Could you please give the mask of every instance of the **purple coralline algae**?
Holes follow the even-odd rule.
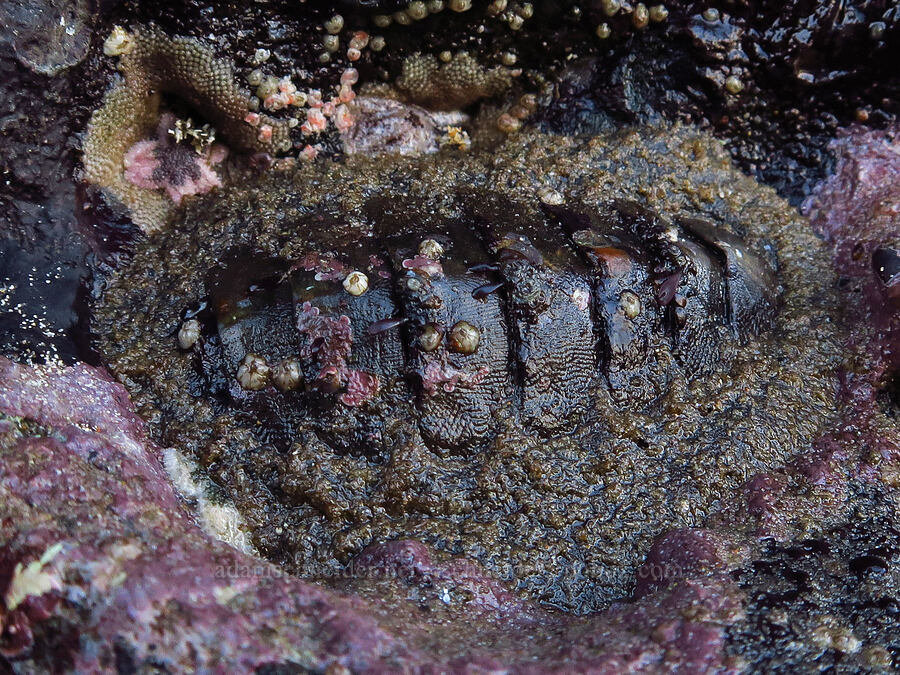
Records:
[[[853,333],[853,348],[860,353],[860,367],[847,369],[842,376],[842,394],[847,399],[849,425],[835,433],[848,441],[853,433],[868,432],[872,437],[866,461],[874,466],[883,463],[882,474],[900,460],[900,439],[897,434],[878,432],[873,427],[873,412],[878,409],[877,400],[883,393],[896,397],[896,379],[900,362],[900,300],[897,293],[899,277],[897,265],[900,255],[900,129],[874,130],[861,127],[852,127],[842,131],[830,145],[838,159],[834,173],[819,185],[802,206],[814,229],[833,246],[835,265],[847,290],[847,319]]]
[[[422,374],[422,385],[426,394],[430,396],[436,394],[439,388],[447,392],[453,392],[457,386],[474,386],[480,384],[490,372],[486,365],[471,373],[466,372],[447,362],[445,358],[435,358],[427,363]]]
[[[25,669],[71,668],[83,672],[152,666],[180,672],[197,669],[249,672],[262,667],[284,665],[328,672],[463,672],[510,667],[520,672],[655,670],[680,665],[691,672],[723,672],[734,668],[724,651],[725,625],[741,615],[741,593],[724,575],[674,580],[662,590],[584,618],[548,611],[519,598],[474,563],[460,558],[435,559],[422,543],[405,541],[373,545],[352,562],[339,590],[286,575],[277,566],[245,554],[204,534],[173,490],[144,425],[131,408],[125,389],[95,367],[28,367],[0,358],[0,591],[2,598],[0,647],[4,656]]]

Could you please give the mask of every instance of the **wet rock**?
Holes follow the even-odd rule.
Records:
[[[17,57],[21,63],[39,75],[54,76],[62,71],[79,63],[86,57],[90,43],[94,13],[90,0],[25,0],[17,2],[7,2],[0,6],[0,22],[4,27],[0,40],[10,39]]]
[[[732,575],[747,594],[746,617],[728,627],[729,653],[739,656],[753,671],[789,670],[793,672],[819,672],[832,666],[852,671],[888,672],[900,663],[900,650],[896,638],[896,618],[900,605],[900,533],[889,502],[882,497],[861,497],[865,507],[846,524],[808,538],[781,544],[770,542],[758,556],[740,566]]]
[[[42,3],[9,3],[3,3],[0,12],[9,14],[0,31],[0,145],[3,155],[2,176],[0,183],[0,219],[4,223],[0,235],[0,353],[33,362],[58,361],[70,362],[90,355],[75,332],[84,315],[84,297],[79,285],[90,276],[85,259],[90,246],[75,226],[79,215],[89,222],[93,212],[79,209],[75,175],[77,160],[76,138],[90,109],[83,104],[97,84],[79,88],[76,84],[86,64],[64,69],[52,77],[34,72],[23,60],[18,41],[27,38],[42,48],[50,48],[52,40],[34,27],[52,18],[58,27],[59,18],[70,14]]]
[[[521,600],[474,563],[460,558],[436,558],[418,542],[396,542],[369,548],[333,585],[359,594],[358,599],[282,573],[278,568],[207,537],[194,523],[170,485],[141,420],[133,413],[123,387],[90,366],[29,368],[0,358],[0,583],[4,611],[0,613],[0,650],[16,669],[35,671],[61,667],[90,672],[123,665],[183,671],[218,667],[245,670],[285,667],[319,670],[343,668],[362,673],[397,669],[460,672],[476,667],[514,667],[537,672],[549,667],[604,670],[653,664],[699,672],[721,671],[731,665],[724,653],[724,627],[740,616],[740,593],[724,578],[681,582],[662,592],[587,618],[562,617]]]
[[[836,268],[851,298],[846,309],[855,328],[854,343],[864,355],[865,371],[851,375],[850,386],[853,404],[862,405],[876,395],[891,410],[897,410],[897,399],[894,393],[897,374],[900,370],[900,321],[895,288],[895,250],[900,231],[900,144],[895,127],[880,132],[852,126],[844,131],[831,144],[839,160],[835,172],[820,184],[803,206],[813,226],[833,247]]]

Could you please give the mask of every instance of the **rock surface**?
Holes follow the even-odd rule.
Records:
[[[123,387],[92,367],[28,367],[0,358],[0,671],[225,670],[249,672],[469,672],[510,667],[520,672],[722,671],[741,669],[885,671],[899,666],[900,544],[897,521],[900,334],[894,270],[900,227],[900,155],[894,131],[850,129],[824,150],[837,125],[855,117],[883,124],[896,112],[898,13],[881,3],[862,0],[848,3],[784,3],[765,14],[753,3],[711,22],[700,16],[708,3],[672,3],[669,29],[634,34],[624,13],[613,22],[617,36],[583,54],[597,61],[558,84],[565,123],[584,115],[612,124],[628,119],[686,116],[714,127],[743,167],[798,200],[837,156],[837,169],[804,206],[815,228],[834,248],[841,298],[853,332],[839,390],[845,418],[807,452],[744,483],[701,528],[681,528],[659,536],[636,573],[636,599],[577,619],[523,601],[466,559],[445,557],[412,540],[376,544],[354,559],[340,577],[303,580],[207,536],[172,487],[142,421],[134,414]],[[82,359],[79,284],[89,277],[88,250],[116,251],[134,231],[74,180],[79,133],[111,73],[90,54],[90,31],[97,20],[158,19],[173,33],[209,36],[248,73],[257,46],[271,47],[277,63],[315,59],[317,45],[293,38],[291,30],[316,27],[297,18],[294,2],[248,4],[245,18],[199,2],[185,3],[184,12],[158,11],[166,3],[99,1],[92,17],[86,1],[30,0],[0,6],[0,141],[4,153],[0,188],[0,352],[27,361]],[[595,27],[563,15],[577,3],[542,3],[560,8],[539,16],[539,28],[473,35],[467,14],[389,30],[385,64],[396,74],[404,55],[426,43],[438,49],[472,48],[480,54],[520,48],[520,64],[540,70],[547,36],[562,51],[576,34],[592,45]],[[402,9],[405,3],[341,2],[342,10],[378,5],[381,12]],[[310,3],[318,21],[334,12],[332,3]],[[726,75],[738,75],[744,90],[732,94]],[[265,20],[271,9],[287,10],[285,22]],[[603,22],[596,2],[586,16]]]
[[[468,672],[517,665],[521,671],[654,669],[679,664],[693,672],[720,672],[731,664],[724,652],[724,625],[740,616],[740,594],[728,578],[683,579],[635,603],[618,605],[595,617],[575,618],[549,612],[517,599],[473,564],[461,559],[437,560],[417,542],[397,542],[371,547],[337,584],[358,597],[284,575],[278,568],[203,535],[174,493],[141,420],[131,410],[124,388],[90,366],[32,368],[1,359],[0,364],[0,589],[2,596],[0,651],[7,662],[20,671],[67,669],[128,671],[150,667],[179,671],[227,668],[236,672],[282,667],[333,672]]]

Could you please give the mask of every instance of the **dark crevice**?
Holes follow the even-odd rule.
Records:
[[[689,221],[678,223],[682,235],[704,250],[714,262],[718,263],[721,280],[723,321],[725,325],[730,327],[737,338],[737,330],[732,305],[730,301],[731,292],[728,274],[728,263],[726,254],[719,246],[708,240],[699,233],[692,229]]]
[[[887,414],[894,418],[900,418],[900,374],[896,373],[892,373],[884,378],[882,386],[880,386],[877,395],[877,399],[882,410]]]
[[[404,371],[398,374],[406,386],[412,400],[418,396],[418,389],[414,384],[410,366],[414,357],[413,351],[417,338],[416,331],[418,327],[414,325],[407,311],[406,303],[399,286],[403,274],[397,271],[392,261],[392,257],[385,242],[379,241],[377,245],[381,255],[385,261],[391,275],[389,281],[390,296],[395,309],[395,316],[405,319],[404,323],[399,324],[396,329],[399,333],[403,357]]]
[[[564,234],[567,245],[578,259],[588,270],[592,292],[590,298],[589,307],[597,352],[600,376],[608,391],[612,389],[608,374],[608,369],[611,359],[610,347],[608,338],[609,330],[602,318],[598,306],[598,297],[597,286],[600,282],[600,276],[593,262],[575,240],[573,235],[578,230],[591,228],[593,223],[589,217],[585,214],[575,212],[563,207],[547,205],[543,205],[545,210],[561,228]]]

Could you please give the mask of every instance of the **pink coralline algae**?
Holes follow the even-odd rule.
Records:
[[[812,225],[833,247],[835,268],[845,281],[847,294],[853,300],[847,303],[848,324],[851,328],[850,349],[859,352],[866,364],[864,372],[845,371],[841,376],[842,394],[848,406],[847,419],[853,423],[845,432],[833,434],[830,442],[837,445],[852,442],[851,433],[868,435],[869,456],[882,474],[900,462],[900,434],[875,425],[878,395],[900,371],[900,298],[897,294],[896,264],[900,259],[900,128],[877,130],[854,126],[842,131],[830,146],[838,158],[834,173],[820,184],[802,206]]]
[[[27,641],[17,642],[5,631],[0,643],[17,672],[51,672],[60,669],[76,672],[105,672],[119,663],[131,670],[161,669],[171,672],[252,672],[302,668],[311,672],[360,673],[585,672],[610,673],[627,671],[725,673],[735,666],[726,652],[726,627],[739,616],[742,593],[722,574],[706,579],[674,578],[665,588],[589,617],[566,616],[521,599],[474,562],[460,557],[439,557],[418,541],[375,543],[350,562],[336,589],[289,576],[273,564],[247,555],[204,534],[179,502],[157,457],[161,450],[148,439],[145,425],[134,412],[123,387],[101,371],[82,365],[64,370],[21,366],[0,357],[0,580],[0,613],[6,627],[27,625]],[[45,570],[57,576],[60,588],[35,597],[26,617],[23,603],[8,612],[5,573],[20,562],[27,566],[56,547],[59,551]],[[10,419],[28,420],[32,425],[18,429]]]
[[[443,277],[443,269],[440,262],[421,254],[412,258],[403,260],[402,265],[404,269],[411,270],[428,277]]]
[[[350,318],[345,315],[335,318],[321,313],[318,307],[313,306],[310,302],[304,302],[297,320],[297,330],[308,339],[301,352],[301,356],[308,358],[315,358],[321,367],[336,366],[343,366],[350,354],[353,342]]]
[[[430,396],[438,392],[438,386],[448,393],[454,391],[457,386],[474,386],[480,384],[489,373],[488,367],[484,366],[472,373],[467,373],[448,363],[444,363],[436,359],[427,363],[422,374],[422,385],[426,394]]]
[[[68,369],[25,367],[0,358],[0,649],[19,672],[107,672],[123,659],[136,670],[147,668],[177,672],[216,671],[251,672],[302,657],[302,664],[312,671],[385,672],[398,663],[428,663],[429,656],[381,627],[372,608],[300,579],[290,578],[272,564],[244,554],[204,534],[183,507],[157,457],[161,450],[149,441],[145,425],[133,411],[124,388],[101,371],[82,364]],[[53,575],[57,582],[43,585],[49,592],[30,595],[11,608],[10,577],[17,565],[27,566],[58,552],[39,572]],[[10,418],[27,420],[47,431],[34,434],[27,428],[18,429]]]
[[[346,390],[340,397],[341,402],[348,406],[357,407],[369,400],[377,393],[379,386],[378,376],[355,369],[345,369],[342,375],[346,385]]]
[[[124,156],[125,177],[129,182],[141,188],[154,190],[162,188],[177,205],[186,196],[206,193],[222,184],[220,178],[210,165],[221,162],[224,158],[224,146],[213,146],[201,155],[188,143],[175,141],[169,133],[164,119],[161,123],[156,139],[140,141],[132,146]]]
[[[316,377],[318,381],[325,383],[335,383],[346,388],[339,398],[343,404],[353,407],[361,406],[377,394],[380,384],[376,375],[350,368],[347,363],[352,348],[353,338],[350,318],[344,314],[337,318],[323,314],[308,301],[302,305],[296,328],[307,339],[301,351],[302,358],[315,361],[320,369]]]
[[[332,258],[322,257],[315,253],[308,253],[299,260],[296,266],[297,269],[302,269],[306,271],[315,271],[315,281],[330,281],[335,280],[340,281],[344,279],[348,272],[348,268],[338,260]]]

